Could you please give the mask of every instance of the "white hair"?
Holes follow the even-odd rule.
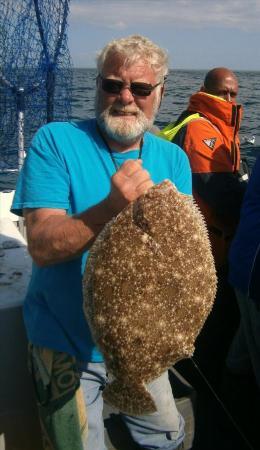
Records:
[[[107,59],[118,54],[122,59],[122,65],[127,67],[141,60],[151,67],[159,81],[162,81],[168,75],[168,55],[166,51],[155,44],[152,41],[145,37],[140,35],[132,35],[128,37],[113,40],[106,45],[97,56],[97,68],[99,73],[102,74],[103,67]]]

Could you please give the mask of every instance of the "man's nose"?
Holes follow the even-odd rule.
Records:
[[[130,89],[130,86],[123,86],[121,90],[119,95],[120,97],[120,101],[124,104],[128,104],[130,102],[134,101],[134,97]]]
[[[231,97],[230,92],[227,92],[226,97],[226,99],[229,103],[231,101]]]

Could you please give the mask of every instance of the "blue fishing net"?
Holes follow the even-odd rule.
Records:
[[[24,125],[23,134],[25,151],[28,146],[35,131],[42,125],[53,120],[68,120],[71,112],[71,100],[72,70],[67,41],[67,21],[69,9],[69,0],[0,0],[0,167],[16,168],[18,161],[18,143],[19,133],[18,112],[22,111],[24,118]]]

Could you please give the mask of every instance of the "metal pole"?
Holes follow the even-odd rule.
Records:
[[[22,168],[25,156],[24,141],[24,96],[25,98],[24,88],[21,87],[17,89],[17,101],[18,123],[18,167],[20,173],[21,168]]]
[[[21,87],[16,90],[17,107],[18,119],[18,168],[19,172],[21,171],[24,161],[25,157],[24,140],[24,108],[25,94],[24,89],[25,88]],[[19,217],[18,223],[18,227],[21,234],[24,236],[25,230],[23,217]]]

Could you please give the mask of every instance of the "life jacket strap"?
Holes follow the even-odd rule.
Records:
[[[200,114],[199,113],[195,113],[190,115],[176,125],[175,126],[176,122],[171,123],[158,133],[158,136],[161,137],[166,140],[172,141],[172,140],[181,128],[191,121],[195,119],[201,118]]]

